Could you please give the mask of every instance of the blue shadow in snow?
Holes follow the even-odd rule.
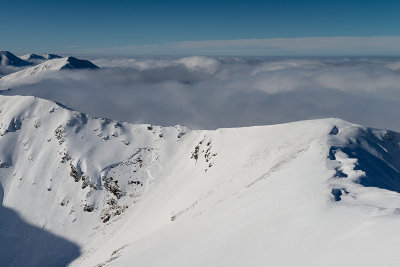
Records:
[[[47,266],[66,266],[81,255],[79,246],[67,240],[53,234],[41,228],[32,225],[26,222],[13,210],[3,206],[4,190],[0,184],[0,266],[8,267],[9,266],[38,266],[42,267]]]

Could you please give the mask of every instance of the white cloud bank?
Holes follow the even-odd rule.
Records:
[[[400,36],[379,36],[365,37],[337,36],[335,37],[314,37],[292,38],[243,39],[229,40],[184,41],[161,44],[153,44],[132,46],[116,47],[87,51],[83,52],[118,54],[131,54],[164,55],[168,54],[173,55],[266,55],[270,56],[275,55],[357,55],[400,55]]]
[[[75,109],[98,116],[137,123],[148,123],[162,125],[184,124],[196,128],[234,127],[280,123],[308,119],[335,117],[373,127],[400,130],[400,58],[387,57],[375,58],[350,57],[330,58],[284,58],[238,57],[121,58],[100,58],[93,61],[104,68],[98,71],[61,72],[50,75],[37,84],[16,86],[7,94],[27,94],[55,100]]]

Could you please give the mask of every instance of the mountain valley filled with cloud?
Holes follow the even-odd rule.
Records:
[[[55,72],[46,67],[42,72],[26,73],[31,67],[22,72],[3,77],[0,83],[1,88],[13,88],[5,94],[32,95],[60,102],[72,108],[94,115],[135,123],[151,123],[165,126],[179,124],[201,129],[215,129],[221,127],[233,127],[274,124],[309,119],[336,117],[372,127],[398,130],[399,120],[393,113],[400,112],[400,94],[397,89],[399,83],[400,58],[387,57],[379,58],[345,57],[322,58],[316,57],[301,58],[263,57],[144,57],[134,58],[112,57],[91,59],[100,69],[95,71],[89,70]],[[14,75],[21,75],[17,80]]]
[[[276,266],[290,266],[312,262],[311,266],[323,265],[338,252],[348,259],[348,266],[358,263],[368,266],[377,264],[390,247],[394,256],[398,242],[395,234],[386,240],[388,233],[396,232],[400,206],[400,134],[389,129],[398,130],[399,94],[397,89],[400,67],[398,58],[313,58],[219,57],[95,57],[89,61],[71,57],[57,57],[52,59],[36,56],[23,67],[3,56],[2,66],[14,71],[1,77],[0,116],[0,166],[2,209],[0,222],[1,246],[9,248],[0,252],[0,261],[7,266],[23,266],[28,262],[33,266],[161,266],[217,266],[224,262],[231,266],[262,265],[267,262]],[[378,130],[346,122],[338,117],[351,121],[389,130]],[[295,252],[296,258],[282,258],[288,250]],[[360,259],[357,251],[374,252]],[[391,242],[383,251],[378,248],[381,242]],[[384,262],[396,261],[397,255]],[[150,257],[150,250],[160,257]],[[294,248],[301,242],[302,249]]]

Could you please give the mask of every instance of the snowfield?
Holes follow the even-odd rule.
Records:
[[[2,206],[0,212],[0,266],[285,266],[399,266],[400,226],[400,134],[392,131],[370,129],[338,119],[311,120],[278,125],[210,130],[192,130],[183,126],[165,127],[143,124],[132,124],[94,117],[70,109],[60,104],[34,97],[22,96],[0,96],[0,174]]]

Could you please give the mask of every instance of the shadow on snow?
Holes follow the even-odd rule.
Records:
[[[16,212],[3,206],[4,189],[0,185],[0,266],[65,266],[81,255],[79,246],[65,239],[55,235],[41,228],[32,225],[23,220]]]

